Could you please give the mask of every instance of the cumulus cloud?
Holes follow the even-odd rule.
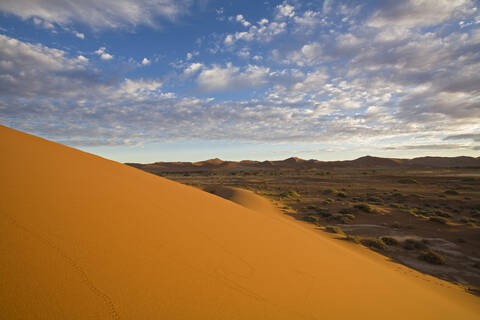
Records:
[[[455,16],[468,16],[474,13],[476,9],[474,5],[474,1],[468,0],[406,0],[402,1],[392,0],[382,1],[380,9],[374,12],[368,21],[368,25],[374,27],[399,26],[407,28],[434,25],[438,24]]]
[[[266,22],[260,21],[263,23],[258,26],[251,26],[248,31],[237,32],[233,34],[228,34],[225,36],[224,43],[228,46],[232,45],[236,42],[240,40],[248,42],[253,41],[264,41],[268,42],[278,35],[283,34],[286,30],[287,24],[284,22]]]
[[[126,78],[121,74],[111,74],[96,68],[97,59],[89,59],[78,52],[69,52],[0,35],[0,122],[76,145],[132,145],[140,142],[203,138],[252,141],[301,142],[341,141],[384,147],[378,140],[408,136],[429,135],[437,138],[404,143],[392,150],[477,150],[478,146],[469,145],[479,141],[480,105],[480,32],[476,24],[461,28],[457,21],[472,21],[469,1],[452,1],[442,8],[432,8],[438,16],[424,15],[428,25],[408,10],[421,10],[421,1],[385,2],[371,15],[356,17],[359,11],[331,1],[324,1],[323,12],[311,10],[301,11],[301,6],[286,10],[287,3],[282,3],[269,19],[264,18],[252,25],[245,26],[243,16],[234,18],[238,32],[220,35],[216,38],[222,54],[231,54],[235,63],[213,64],[192,48],[178,66],[179,72],[167,79],[140,79]],[[180,84],[189,90],[192,82],[201,94],[249,89],[247,97],[229,100],[189,97],[185,99]],[[322,20],[327,11],[339,19],[335,22]],[[95,53],[100,57],[111,54],[102,46]],[[448,28],[436,23],[452,20]],[[303,35],[295,32],[305,27]]]
[[[246,20],[242,14],[238,14],[236,17],[236,21],[241,23],[244,27],[248,27],[252,24]]]
[[[285,18],[292,18],[295,14],[294,7],[286,2],[284,2],[281,4],[276,6],[277,15],[276,16],[277,19]]]
[[[201,63],[192,63],[183,71],[185,72],[183,72],[185,76],[191,76],[197,73],[203,68],[203,64]]]
[[[143,59],[141,63],[143,65],[148,65],[152,62],[147,58],[146,57],[144,58]]]
[[[233,66],[230,62],[224,67],[217,65],[213,65],[212,67],[203,69],[197,78],[197,83],[202,90],[209,91],[229,91],[231,90],[249,87],[257,87],[265,84],[269,69],[264,67],[249,65],[241,71],[239,67]]]
[[[95,51],[95,54],[99,55],[102,60],[109,60],[113,59],[113,55],[110,54],[106,52],[106,48],[104,47],[100,47],[99,49]]]
[[[162,18],[172,20],[181,15],[185,14],[191,5],[192,0],[93,0],[71,1],[29,0],[2,0],[0,3],[0,11],[16,15],[25,20],[31,18],[39,20],[43,24],[51,24],[68,25],[76,22],[85,24],[95,28],[121,28],[140,25],[156,26],[158,24],[157,19]]]

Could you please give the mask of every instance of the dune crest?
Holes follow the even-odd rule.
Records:
[[[342,318],[375,319],[478,319],[480,315],[479,300],[455,287],[414,272],[398,272],[405,269],[373,254],[369,257],[357,253],[348,246],[304,228],[296,227],[292,221],[253,211],[203,191],[158,177],[133,168],[4,127],[0,125],[0,147],[2,151],[0,175],[2,200],[0,204],[0,305],[4,319],[336,319]]]

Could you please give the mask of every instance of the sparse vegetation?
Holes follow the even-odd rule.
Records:
[[[353,207],[367,213],[373,213],[374,211],[374,210],[370,205],[363,203],[362,204],[358,204]]]
[[[344,234],[343,230],[340,227],[336,226],[327,225],[325,228],[326,231],[331,233],[338,234]]]
[[[387,247],[385,243],[380,239],[374,238],[361,238],[360,240],[361,244],[362,244],[372,249],[377,250],[385,250]]]
[[[448,195],[459,195],[459,192],[455,190],[446,190],[444,193]]]
[[[406,239],[403,243],[403,248],[407,249],[408,250],[422,250],[427,249],[427,247],[425,243],[421,241],[414,239]]]
[[[384,236],[380,238],[386,245],[391,246],[397,246],[399,244],[398,240],[392,237],[388,236]]]
[[[427,262],[431,264],[440,265],[446,264],[445,263],[445,259],[443,256],[436,252],[431,250],[429,250],[422,252],[418,257],[419,259]]]
[[[281,193],[280,196],[282,198],[299,198],[300,196],[296,191],[290,190],[291,191],[286,191]]]
[[[449,219],[442,217],[437,216],[433,216],[429,218],[429,221],[436,222],[436,223],[445,224],[445,225],[449,223]]]
[[[325,190],[324,189],[323,194],[327,195],[330,194],[334,194],[338,192],[334,189],[330,188]]]
[[[404,184],[418,184],[418,181],[414,179],[410,178],[405,178],[398,180],[399,183]]]
[[[348,241],[350,241],[357,244],[360,244],[360,237],[353,235],[347,235],[345,239]]]

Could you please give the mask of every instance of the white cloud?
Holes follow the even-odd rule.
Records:
[[[69,1],[31,0],[2,0],[0,3],[0,11],[16,15],[25,20],[31,18],[37,19],[45,23],[64,25],[69,25],[77,22],[86,24],[94,28],[118,28],[141,25],[157,26],[157,17],[172,20],[187,12],[191,5],[192,1],[188,0],[95,0]]]
[[[89,61],[88,58],[84,57],[83,55],[79,55],[77,58],[79,61],[85,63]]]
[[[143,65],[148,65],[152,62],[147,58],[146,57],[144,58],[143,59],[141,63]]]
[[[113,59],[113,55],[110,54],[106,52],[106,48],[104,47],[100,47],[99,49],[94,52],[98,55],[99,55],[102,60],[109,60]]]
[[[286,17],[288,18],[292,18],[295,14],[294,7],[290,5],[286,2],[284,2],[281,4],[276,6],[277,13],[276,18],[279,19]]]
[[[405,1],[389,1],[384,3],[381,8],[372,14],[368,21],[368,25],[376,28],[395,26],[406,28],[427,26],[431,25],[435,25],[449,19],[454,15],[461,16],[469,16],[477,10],[474,5],[474,1],[468,0],[407,0]]]
[[[236,41],[242,40],[243,41],[264,41],[268,42],[272,40],[276,36],[281,34],[285,32],[287,24],[284,22],[272,22],[263,24],[259,27],[255,26],[251,26],[248,31],[238,32],[233,34],[229,34],[225,37],[224,42],[225,45],[229,46],[233,45]]]
[[[74,32],[75,36],[81,39],[85,39],[85,35],[82,33],[78,32]]]
[[[294,63],[300,66],[306,66],[311,65],[317,63],[322,56],[323,52],[323,49],[321,44],[317,42],[306,44],[299,50],[294,51],[288,54],[287,57],[286,62],[290,63]]]
[[[238,14],[236,17],[236,21],[241,23],[244,27],[248,27],[252,24],[246,20],[242,14]]]
[[[213,65],[211,68],[203,69],[197,78],[197,83],[202,90],[209,91],[226,91],[243,88],[260,86],[266,83],[269,70],[268,68],[251,65],[249,65],[243,70],[229,63],[224,67]]]
[[[308,10],[304,12],[302,16],[296,16],[294,17],[294,21],[297,26],[297,32],[306,32],[310,33],[314,31],[317,26],[322,24],[325,25],[327,24],[326,20],[322,16],[320,12],[315,11],[311,10]]]
[[[55,27],[52,23],[48,21],[37,17],[33,17],[32,20],[34,23],[34,24],[43,28],[52,30],[56,28]]]
[[[269,23],[269,20],[265,18],[262,18],[259,22],[258,20],[258,24],[261,26],[265,25]]]
[[[190,76],[195,74],[203,68],[203,64],[199,63],[191,63],[183,72],[185,76]]]

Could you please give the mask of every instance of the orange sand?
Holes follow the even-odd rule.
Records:
[[[376,254],[360,254],[355,247],[322,235],[280,215],[262,214],[211,194],[161,178],[121,164],[0,126],[0,149],[2,153],[0,167],[0,311],[2,319],[313,319],[480,319],[480,300],[463,292],[458,288],[391,263]]]

